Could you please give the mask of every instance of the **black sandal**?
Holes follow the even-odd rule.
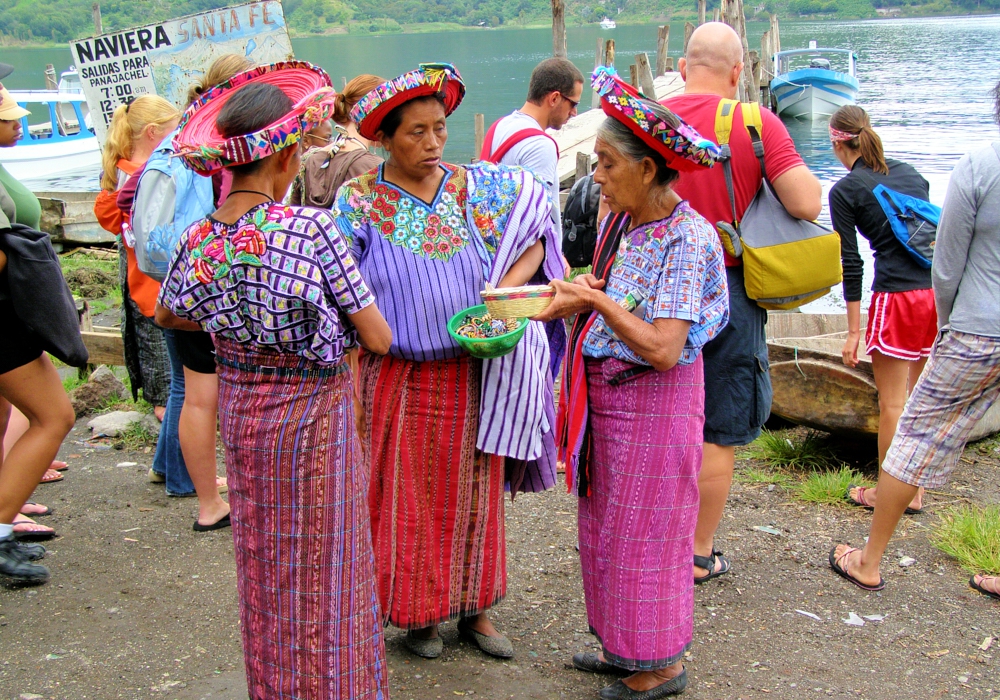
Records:
[[[710,573],[701,577],[695,577],[694,582],[696,585],[704,583],[710,580],[721,576],[729,572],[731,568],[731,564],[729,560],[723,556],[723,552],[714,549],[709,558],[697,555],[693,556],[694,565],[707,570]],[[721,566],[717,572],[715,569],[717,563],[721,563]]]
[[[1000,599],[1000,594],[985,588],[976,581],[977,574],[972,576],[969,581],[969,586],[982,594],[996,599]],[[985,575],[980,575],[984,578],[993,578],[989,576]]]

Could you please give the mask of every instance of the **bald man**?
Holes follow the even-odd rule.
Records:
[[[772,395],[765,335],[766,312],[746,296],[741,262],[726,255],[730,302],[730,324],[703,349],[706,395],[703,463],[699,478],[700,506],[694,546],[695,580],[698,584],[726,573],[731,563],[713,546],[731,484],[737,447],[756,440],[769,414]],[[715,117],[720,98],[736,99],[743,66],[741,40],[727,24],[712,22],[699,26],[690,38],[686,56],[679,61],[679,70],[685,82],[685,92],[663,103],[706,137],[715,139]],[[711,223],[740,220],[761,184],[760,168],[740,111],[736,111],[730,141],[736,210],[732,211],[722,166],[683,174],[673,189]],[[768,110],[762,110],[765,167],[778,197],[792,216],[813,220],[821,211],[821,185],[804,164],[782,122]]]

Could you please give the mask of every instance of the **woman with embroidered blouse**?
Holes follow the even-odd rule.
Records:
[[[594,177],[611,212],[603,222],[592,273],[578,277],[571,283],[552,281],[558,293],[539,320],[577,315],[571,333],[561,395],[557,436],[571,490],[578,495],[579,547],[588,622],[603,648],[601,653],[577,653],[572,661],[579,670],[627,677],[601,690],[600,697],[607,700],[653,700],[682,692],[688,681],[681,661],[691,642],[693,627],[693,542],[699,502],[697,478],[701,463],[704,392],[701,348],[728,323],[728,296],[722,250],[715,230],[670,188],[680,171],[712,166],[719,150],[660,104],[643,99],[609,68],[599,67],[592,79],[607,118],[598,130],[595,149],[599,160]]]
[[[545,188],[524,170],[484,164],[457,167],[441,161],[447,137],[446,118],[461,102],[465,87],[457,71],[449,64],[427,64],[377,87],[358,102],[351,115],[363,138],[379,142],[389,156],[382,166],[345,184],[338,193],[333,214],[393,331],[393,343],[386,358],[368,354],[361,359],[362,404],[368,424],[364,434],[372,465],[370,508],[384,619],[407,632],[405,645],[414,653],[432,659],[443,651],[437,625],[459,617],[459,631],[490,655],[509,658],[513,647],[492,625],[485,612],[504,597],[506,584],[503,498],[507,479],[511,492],[543,490],[555,483],[554,410],[547,341],[541,324],[532,323],[513,353],[491,361],[469,357],[447,333],[447,321],[462,310],[481,303],[479,293],[486,285],[517,286],[536,278],[544,283],[563,274]]]
[[[387,352],[392,336],[328,211],[280,204],[299,167],[299,141],[311,126],[330,117],[334,94],[327,74],[308,63],[290,62],[253,68],[210,90],[187,110],[174,146],[191,168],[206,176],[225,168],[234,175],[229,196],[215,213],[185,230],[161,288],[157,320],[185,330],[203,329],[214,335],[219,379],[220,433],[225,446],[242,631],[249,694],[252,699],[295,698],[387,698],[388,680],[367,509],[368,476],[353,419],[353,380],[344,354],[360,342],[373,354]]]

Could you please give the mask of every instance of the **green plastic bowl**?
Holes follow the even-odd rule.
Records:
[[[484,359],[496,358],[511,353],[526,331],[529,322],[527,318],[518,319],[518,325],[516,329],[505,334],[487,339],[471,339],[458,334],[457,330],[466,320],[470,316],[481,316],[487,313],[485,305],[477,305],[466,309],[453,316],[447,324],[448,331],[452,338],[465,350],[474,357]]]

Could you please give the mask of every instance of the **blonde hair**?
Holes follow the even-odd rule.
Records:
[[[345,85],[343,89],[336,97],[333,119],[337,124],[346,125],[350,122],[350,111],[366,94],[385,82],[383,78],[368,74],[362,74],[354,78]]]
[[[134,151],[135,142],[140,136],[145,128],[150,125],[161,127],[180,118],[180,113],[172,104],[163,98],[155,95],[145,95],[128,104],[122,104],[115,111],[108,129],[102,153],[103,176],[101,182],[102,189],[112,192],[118,189],[117,162],[122,159],[129,159]]]
[[[237,54],[224,54],[215,60],[208,69],[200,81],[191,85],[187,93],[187,106],[196,101],[207,90],[228,80],[237,74],[245,71],[255,66],[254,62],[244,56]]]

